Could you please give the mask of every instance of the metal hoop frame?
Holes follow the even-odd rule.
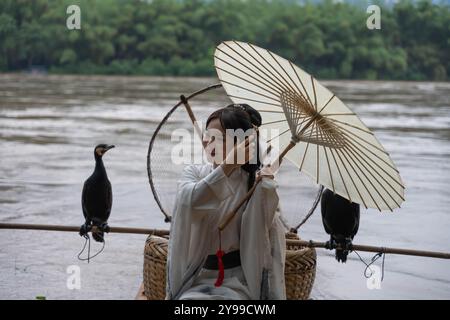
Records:
[[[206,92],[222,87],[222,84],[218,83],[206,87],[192,93],[186,97],[180,98],[179,102],[172,107],[164,117],[158,125],[151,138],[149,145],[147,156],[147,170],[149,181],[150,186],[155,200],[158,206],[165,217],[165,221],[166,223],[171,221],[171,215],[164,209],[160,200],[157,193],[155,186],[153,182],[153,175],[151,165],[151,159],[150,155],[153,148],[153,145],[160,130],[173,113],[179,106],[183,104],[183,101],[187,101]]]

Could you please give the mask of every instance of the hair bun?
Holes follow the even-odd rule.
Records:
[[[255,109],[249,105],[247,104],[233,104],[232,106],[236,108],[239,108],[246,112],[249,115],[251,123],[255,126],[257,127],[261,126],[262,122],[262,119],[260,113]]]

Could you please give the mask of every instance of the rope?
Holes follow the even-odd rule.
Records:
[[[383,249],[384,248],[382,248],[381,252],[376,253],[371,259],[371,261],[370,263],[366,263],[359,254],[356,250],[353,250],[357,255],[360,260],[366,267],[364,270],[364,273],[363,273],[366,278],[371,278],[374,273],[370,267],[373,264],[381,257],[383,257],[382,260],[382,270],[381,281],[383,281],[384,277],[385,256],[386,255]],[[370,274],[367,274],[367,270],[370,270]]]
[[[303,220],[295,227],[290,229],[291,232],[297,233],[298,229],[312,216],[315,211],[320,200],[324,187],[323,185],[320,185],[315,199],[312,206],[307,214]]]
[[[104,250],[106,241],[105,240],[99,233],[99,236],[103,238],[103,243],[102,247],[97,253],[92,256],[90,256],[90,252],[91,242],[90,238],[88,234],[87,234],[83,236],[85,238],[85,242],[83,247],[82,249],[77,256],[77,258],[81,261],[88,261],[89,264],[90,260],[91,259],[97,256]],[[84,251],[86,247],[87,243],[88,245],[88,253],[87,258],[82,258],[80,257]]]

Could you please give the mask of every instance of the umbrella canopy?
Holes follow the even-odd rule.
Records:
[[[279,142],[275,147],[284,150],[291,150],[284,156],[317,182],[353,202],[361,204],[368,208],[375,208],[379,210],[392,210],[400,206],[404,199],[404,187],[398,171],[389,155],[373,134],[354,113],[337,97],[313,77],[289,61],[267,50],[248,43],[233,41],[226,41],[217,46],[215,53],[215,65],[218,76],[227,94],[234,103],[247,103],[256,109],[261,113],[263,122],[261,129],[268,129],[268,132],[278,132],[275,136],[268,136],[267,143]]]

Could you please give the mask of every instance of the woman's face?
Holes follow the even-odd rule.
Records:
[[[227,148],[225,131],[222,127],[219,119],[215,118],[209,122],[205,133],[203,137],[203,142],[208,160],[217,165],[221,164],[225,159],[227,154],[226,150]]]

